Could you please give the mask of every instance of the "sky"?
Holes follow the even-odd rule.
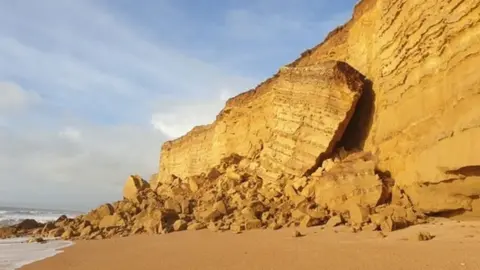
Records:
[[[161,145],[167,140],[179,137],[195,126],[212,122],[228,98],[254,87],[277,71],[279,67],[293,61],[305,50],[321,42],[328,32],[349,19],[356,1],[306,0],[148,0],[141,1],[121,0],[0,0],[0,205],[63,209],[86,210],[102,203],[120,199],[123,185],[129,174],[139,174],[146,178],[157,171]]]

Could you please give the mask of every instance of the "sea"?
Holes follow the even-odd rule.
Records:
[[[29,238],[12,238],[8,239],[0,240],[0,270],[12,270],[17,269],[27,264],[53,256],[61,252],[65,248],[73,244],[71,241],[65,241],[58,239],[46,239],[48,240],[45,244],[35,243],[25,243]],[[0,227],[8,226],[16,224],[26,219],[34,219],[39,222],[44,223],[50,221],[54,221],[62,215],[65,215],[72,218],[78,215],[82,214],[82,212],[76,211],[26,208],[6,207],[0,206]]]

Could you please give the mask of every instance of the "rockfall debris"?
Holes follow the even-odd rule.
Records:
[[[213,168],[210,173],[184,178],[173,177],[168,183],[159,183],[153,189],[147,181],[134,174],[128,178],[125,184],[123,200],[101,206],[73,219],[61,216],[57,221],[43,224],[28,219],[15,226],[0,229],[0,237],[14,237],[32,235],[36,237],[60,237],[64,239],[101,239],[139,234],[164,234],[178,231],[208,229],[214,231],[230,231],[237,233],[247,230],[260,229],[268,229],[275,230],[288,227],[308,227],[322,225],[333,227],[342,224],[351,226],[357,230],[379,230],[387,232],[425,221],[426,216],[414,210],[407,197],[400,197],[395,204],[390,204],[388,198],[392,196],[391,181],[375,172],[376,160],[372,154],[365,152],[357,152],[347,153],[343,150],[332,159],[324,163],[326,168],[320,167],[310,176],[295,177],[282,174],[275,180],[262,178],[263,171],[259,169],[257,162],[236,155],[222,159],[221,163]]]
[[[230,99],[212,124],[196,127],[182,137],[163,143],[158,171],[148,182],[136,175],[129,177],[124,188],[123,200],[110,204],[106,204],[73,219],[65,217],[44,225],[28,219],[17,225],[0,229],[0,238],[29,235],[70,239],[98,239],[139,234],[159,234],[187,230],[231,231],[237,233],[247,230],[319,226],[334,227],[344,224],[352,227],[352,231],[377,230],[384,234],[418,223],[424,223],[430,215],[450,216],[461,215],[480,217],[480,78],[478,71],[480,52],[478,34],[480,30],[480,6],[477,1],[453,1],[362,0],[356,6],[351,20],[328,35],[324,42],[302,54],[299,59],[283,67],[272,77],[251,90]],[[429,236],[418,237],[428,241]]]

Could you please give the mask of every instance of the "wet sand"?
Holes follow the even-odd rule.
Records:
[[[461,221],[438,220],[433,224],[419,225],[389,234],[386,238],[382,238],[378,232],[370,232],[350,233],[346,227],[322,229],[318,227],[298,230],[306,235],[299,238],[292,237],[293,229],[285,229],[278,231],[251,231],[236,235],[230,232],[214,233],[207,230],[193,232],[189,231],[164,235],[150,236],[145,235],[96,241],[79,241],[59,255],[22,267],[21,270],[106,270],[111,269],[120,270],[203,269],[237,269],[241,270],[272,269],[288,270],[293,269],[331,270],[366,269],[410,270],[421,269],[480,269],[480,221]],[[429,241],[419,241],[414,239],[419,231],[427,231],[436,237]]]

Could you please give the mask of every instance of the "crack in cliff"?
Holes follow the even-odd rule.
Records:
[[[456,209],[452,210],[447,210],[434,213],[429,214],[429,216],[434,217],[451,218],[457,216],[459,216],[465,214],[466,210],[464,209]]]
[[[456,182],[460,182],[465,181],[469,179],[471,179],[471,177],[480,177],[480,165],[473,165],[471,166],[466,166],[451,170],[446,170],[445,173],[452,176],[452,177],[444,179],[440,181],[436,182],[425,182],[420,184],[421,187],[425,187],[442,185],[447,184],[452,184]]]
[[[473,165],[471,166],[467,166],[461,167],[457,169],[451,170],[446,171],[447,174],[451,174],[460,175],[466,177],[476,176],[480,176],[480,165]]]
[[[426,187],[430,186],[433,186],[447,184],[451,184],[455,182],[465,181],[467,177],[480,177],[480,165],[471,165],[469,166],[465,166],[457,168],[458,169],[445,170],[444,173],[451,176],[450,178],[447,178],[438,182],[425,182],[420,185]]]
[[[304,176],[309,176],[322,166],[323,161],[331,157],[335,154],[336,150],[342,147],[346,150],[363,150],[367,138],[370,132],[372,126],[375,109],[375,93],[373,90],[373,84],[370,80],[365,79],[362,92],[351,112],[346,116],[345,121],[340,125],[347,125],[343,128],[339,126],[339,130],[343,130],[343,134],[340,134],[339,141],[332,140],[330,145],[331,151],[327,151],[321,154],[317,157],[315,165],[304,173]]]
[[[373,90],[373,83],[367,79],[362,93],[357,103],[353,114],[340,140],[335,147],[335,149],[342,147],[346,150],[363,150],[367,138],[370,132],[372,126],[375,109],[375,93]]]

